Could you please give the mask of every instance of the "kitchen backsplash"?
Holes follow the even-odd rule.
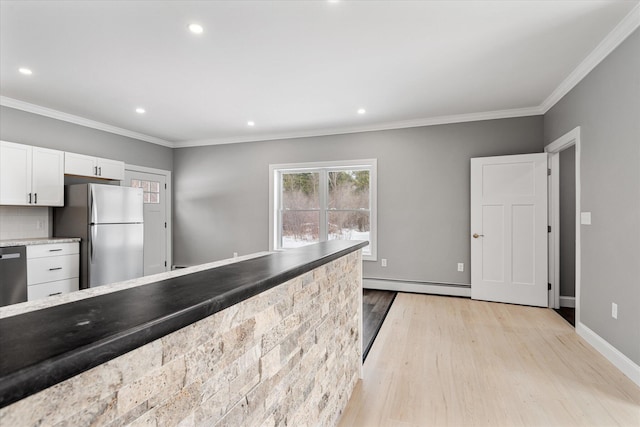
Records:
[[[27,238],[32,238],[49,237],[49,207],[26,207],[0,206],[0,240]]]

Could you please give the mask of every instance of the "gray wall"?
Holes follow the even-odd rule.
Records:
[[[592,212],[592,225],[581,225],[581,322],[619,350],[635,363],[640,365],[640,123],[640,31],[638,29],[544,116],[545,143],[549,143],[577,126],[581,126],[581,212]],[[618,303],[618,320],[611,318],[611,302]]]
[[[174,151],[174,257],[176,264],[195,264],[231,256],[234,251],[244,254],[268,249],[269,164],[373,158],[378,158],[378,262],[364,262],[364,275],[370,277],[448,283],[469,284],[470,240],[470,157],[542,152],[542,116],[530,117],[341,135],[178,149]],[[465,262],[465,272],[456,272],[457,262]],[[388,268],[380,267],[380,258],[388,258]]]
[[[124,161],[124,163],[167,170],[173,170],[173,158],[172,149],[154,144],[78,125],[7,107],[0,105],[0,139],[7,141],[112,159]]]
[[[575,193],[576,189],[575,182],[575,146],[573,146],[560,152],[560,187],[559,195],[560,201],[559,206],[560,222],[560,295],[575,297],[575,291]]]

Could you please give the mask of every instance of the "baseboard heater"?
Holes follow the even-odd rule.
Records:
[[[418,293],[450,296],[467,297],[471,297],[471,285],[467,284],[452,284],[404,280],[392,279],[370,278],[363,278],[363,288],[367,289],[386,290],[401,292]]]

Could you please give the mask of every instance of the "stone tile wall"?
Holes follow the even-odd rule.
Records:
[[[360,331],[362,263],[359,250],[236,305],[0,410],[0,425],[5,426],[124,426],[331,426],[336,424],[359,377],[362,357]]]

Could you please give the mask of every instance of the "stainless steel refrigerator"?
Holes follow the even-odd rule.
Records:
[[[53,235],[60,237],[80,237],[80,288],[83,289],[112,283],[143,276],[143,245],[144,241],[143,224],[143,189],[100,184],[77,184],[65,186],[65,206],[61,208],[54,208],[54,222]]]

